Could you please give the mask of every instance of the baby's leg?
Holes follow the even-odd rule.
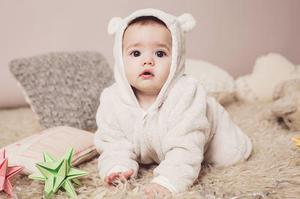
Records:
[[[208,100],[207,113],[208,119],[211,124],[211,132],[213,135],[212,139],[208,146],[207,150],[205,154],[205,161],[217,166],[228,166],[247,159],[250,155],[252,150],[252,144],[250,140],[247,135],[243,133],[239,127],[234,124],[226,110],[218,103],[214,99],[209,97]]]

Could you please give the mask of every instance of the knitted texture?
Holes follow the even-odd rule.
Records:
[[[113,82],[113,78],[112,71],[104,57],[98,52],[87,51],[85,52],[54,52],[42,55],[31,57],[12,60],[10,63],[10,69],[22,88],[26,98],[32,109],[38,116],[40,124],[46,128],[63,125],[70,126],[86,130],[90,130],[94,131],[97,128],[95,119],[97,108],[99,105],[99,97],[102,90]]]

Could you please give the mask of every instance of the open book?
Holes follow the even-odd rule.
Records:
[[[36,173],[37,171],[35,164],[39,162],[43,162],[43,152],[47,152],[56,158],[62,158],[66,151],[70,148],[74,148],[74,154],[72,160],[73,166],[78,165],[83,162],[91,159],[97,155],[96,149],[93,143],[94,134],[90,132],[66,126],[60,126],[56,127],[50,128],[19,141],[16,142],[2,148],[1,150],[5,149],[7,154],[8,160],[9,165],[19,165],[24,167],[22,172],[26,174]]]

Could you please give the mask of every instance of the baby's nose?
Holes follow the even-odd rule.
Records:
[[[146,57],[145,57],[143,66],[144,65],[152,65],[150,66],[154,65],[154,61],[152,56],[148,56]]]

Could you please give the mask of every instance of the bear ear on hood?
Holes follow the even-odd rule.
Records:
[[[115,34],[118,30],[121,24],[123,19],[120,17],[113,17],[109,22],[108,26],[108,30],[107,28],[109,34],[111,35]]]
[[[195,27],[196,23],[195,19],[194,18],[191,14],[187,13],[180,15],[177,19],[180,25],[182,30],[184,31],[182,32],[188,32],[190,31]]]

